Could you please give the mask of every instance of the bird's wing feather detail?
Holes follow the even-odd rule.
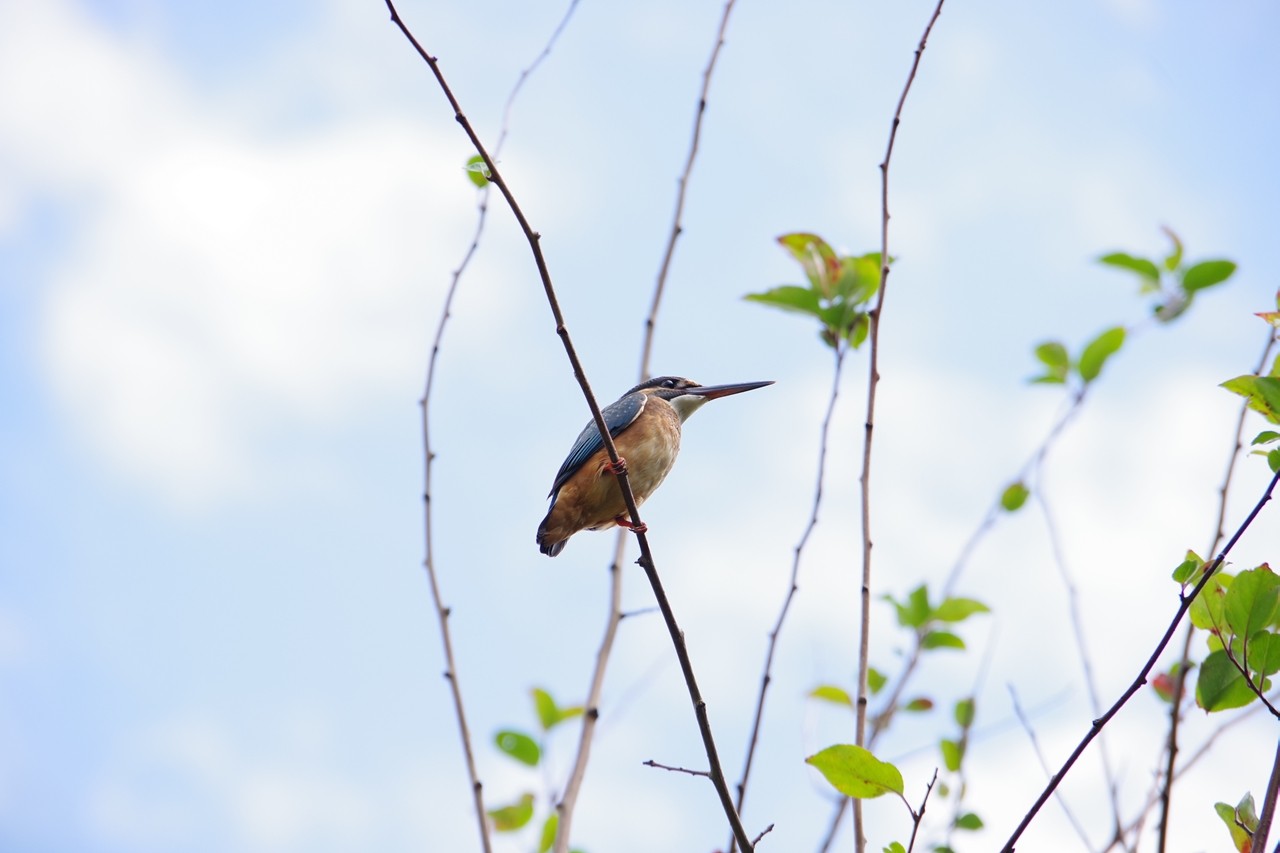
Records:
[[[557,474],[549,496],[553,496],[582,466],[595,453],[603,447],[603,442],[594,419],[583,429]],[[615,438],[638,418],[649,397],[640,391],[625,396],[602,409],[603,418],[611,436]]]

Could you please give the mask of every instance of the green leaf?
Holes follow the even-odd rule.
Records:
[[[898,602],[887,594],[883,598],[893,604],[896,610],[899,624],[903,627],[912,628],[918,628],[924,625],[932,615],[932,610],[928,601],[926,585],[921,585],[910,592],[905,602]]]
[[[984,825],[979,816],[974,813],[970,812],[957,817],[954,826],[958,829],[974,831],[982,829]]]
[[[1258,434],[1251,442],[1251,446],[1256,446],[1262,444],[1268,444],[1280,440],[1280,433],[1270,430],[1266,430]]]
[[[867,677],[868,685],[868,689],[871,694],[877,694],[884,686],[887,682],[887,678],[884,674],[872,667],[869,667]]]
[[[531,793],[524,793],[517,803],[511,805],[490,810],[487,812],[493,823],[495,830],[499,832],[508,832],[518,830],[528,823],[533,815],[533,806],[534,798]]]
[[[548,692],[540,688],[534,687],[531,691],[536,713],[543,731],[549,730],[562,719],[561,712],[554,700]]]
[[[921,638],[921,646],[926,649],[951,648],[964,650],[966,646],[961,638],[953,633],[941,631],[929,631]]]
[[[836,286],[836,294],[840,300],[854,306],[867,304],[878,290],[881,273],[879,261],[879,253],[871,253],[861,256],[844,257],[840,259],[841,269],[840,276]]]
[[[1173,571],[1173,578],[1175,582],[1184,585],[1198,578],[1198,573],[1204,565],[1204,561],[1192,550],[1187,550],[1185,560]]]
[[[1200,667],[1196,690],[1196,701],[1199,706],[1209,712],[1226,710],[1245,706],[1254,700],[1255,696],[1236,667],[1230,662],[1225,651],[1218,650],[1209,654]]]
[[[942,739],[939,743],[944,766],[950,772],[958,772],[962,763],[963,751],[959,743],[956,741],[948,739]]]
[[[966,698],[957,701],[953,710],[953,715],[956,722],[962,729],[966,729],[972,726],[974,720],[975,710],[975,701],[971,698]]]
[[[1149,292],[1157,289],[1160,275],[1159,270],[1155,264],[1148,259],[1134,256],[1121,252],[1116,252],[1100,257],[1099,261],[1104,264],[1137,273],[1143,281],[1142,288],[1143,292]]]
[[[1261,630],[1252,637],[1247,648],[1246,665],[1251,672],[1258,676],[1267,676],[1280,672],[1280,635]]]
[[[1176,270],[1181,263],[1184,251],[1182,241],[1172,229],[1166,226],[1162,226],[1162,229],[1173,245],[1171,252],[1164,260],[1164,266],[1167,271],[1172,272]]]
[[[1034,350],[1035,356],[1046,366],[1046,373],[1030,381],[1038,383],[1061,383],[1065,382],[1069,372],[1070,360],[1066,347],[1058,341],[1048,341],[1040,344]]]
[[[1195,627],[1208,631],[1216,630],[1225,624],[1223,613],[1223,605],[1232,577],[1220,570],[1210,579],[1191,605],[1188,613],[1192,623]]]
[[[894,841],[883,848],[883,853],[907,853],[906,849],[900,842]]]
[[[465,168],[468,177],[476,187],[481,188],[487,186],[490,182],[490,174],[482,156],[478,154],[468,159]]]
[[[1234,262],[1227,260],[1213,260],[1198,263],[1190,267],[1182,277],[1182,289],[1188,293],[1192,293],[1220,283],[1231,277],[1238,267]]]
[[[539,853],[545,853],[553,848],[558,826],[558,812],[553,810],[548,816],[543,825],[538,849]]]
[[[954,623],[962,621],[975,614],[991,612],[989,607],[976,599],[958,598],[949,598],[940,603],[933,613],[933,618],[941,622]]]
[[[904,788],[902,775],[894,765],[879,760],[870,752],[862,747],[850,744],[836,744],[806,758],[806,762],[818,769],[835,789],[846,796],[860,799],[875,798],[887,793],[903,794]]]
[[[1280,379],[1269,376],[1260,376],[1244,375],[1222,382],[1220,387],[1246,398],[1248,407],[1259,412],[1271,422],[1280,424]]]
[[[1233,633],[1241,637],[1250,637],[1273,622],[1280,603],[1280,578],[1267,567],[1261,567],[1256,569],[1240,572],[1232,582],[1227,592],[1224,603],[1224,614],[1227,624]]]
[[[834,685],[820,685],[812,690],[809,694],[810,697],[837,704],[853,707],[853,700],[849,693],[844,689]]]
[[[1125,340],[1125,329],[1121,327],[1114,327],[1103,332],[1086,345],[1079,359],[1077,370],[1085,383],[1093,381],[1100,373],[1107,359],[1121,348]]]
[[[1273,473],[1279,471],[1280,471],[1280,448],[1276,448],[1268,452],[1267,457],[1267,461],[1270,469]]]
[[[1231,806],[1225,803],[1219,802],[1214,805],[1215,811],[1227,826],[1230,833],[1234,849],[1240,853],[1248,853],[1252,848],[1252,834],[1236,823],[1236,810]]]
[[[537,766],[540,760],[540,748],[534,739],[522,732],[511,730],[501,730],[495,736],[495,743],[500,750],[509,756],[529,766]]]
[[[795,285],[782,285],[760,293],[744,295],[744,300],[756,302],[787,310],[818,316],[822,311],[818,294],[813,290]]]
[[[904,704],[903,709],[908,712],[923,712],[931,710],[934,705],[933,700],[927,697],[917,697]]]
[[[835,287],[841,272],[841,263],[833,249],[819,236],[809,233],[790,233],[777,238],[779,243],[790,252],[795,259],[800,262],[815,292],[825,298],[830,299],[835,296]]]
[[[1008,486],[1003,492],[1000,498],[1000,503],[1003,509],[1011,513],[1016,511],[1022,507],[1028,498],[1030,493],[1025,484],[1020,481]]]
[[[849,327],[845,337],[854,349],[858,349],[868,336],[870,323],[869,316],[867,313],[860,312]]]

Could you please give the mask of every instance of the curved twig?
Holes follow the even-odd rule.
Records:
[[[540,244],[540,235],[533,230],[493,159],[479,138],[440,70],[437,59],[424,49],[401,19],[392,0],[385,0],[391,19],[429,67],[454,112],[454,116],[485,163],[491,181],[500,191],[516,219],[529,244],[559,336],[610,460],[616,464],[620,458],[569,334]],[[645,571],[674,645],[695,712],[709,764],[709,773],[734,834],[745,853],[754,849],[734,808],[711,732],[705,701],[701,695],[683,636],[666,595],[656,568],[628,476],[621,472],[616,478],[636,534],[641,553],[638,563]]]
[[[904,105],[913,83],[929,36],[940,15],[945,0],[939,0],[923,32],[915,52],[910,71],[899,98],[892,120],[884,158],[879,166],[881,173],[881,241],[880,252],[881,274],[875,307],[869,312],[869,373],[861,474],[859,479],[861,490],[862,566],[860,598],[860,625],[855,744],[865,745],[869,652],[871,584],[870,473],[876,394],[880,377],[878,371],[879,335],[890,264],[888,229],[890,217],[889,204],[889,168]],[[856,852],[863,853],[866,848],[866,841],[862,826],[861,799],[853,802],[853,816]]]
[[[1227,556],[1270,499],[1280,477],[1279,470],[1271,479],[1262,496],[1217,557],[1202,570],[1202,577],[1189,594],[1182,594],[1179,607],[1156,647],[1131,684],[1103,716],[1093,721],[1089,730],[1049,783],[1002,848],[1003,853],[1014,853],[1014,845],[1062,780],[1095,737],[1146,681],[1148,675],[1169,643],[1184,615],[1204,587],[1223,564]]]

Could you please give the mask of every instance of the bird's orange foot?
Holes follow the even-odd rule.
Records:
[[[624,516],[617,516],[614,520],[617,525],[629,529],[638,534],[647,533],[648,529],[647,525],[643,523],[637,525],[632,523],[630,519]]]
[[[619,456],[618,461],[605,463],[605,469],[616,475],[626,474],[628,471],[627,463],[624,457]]]

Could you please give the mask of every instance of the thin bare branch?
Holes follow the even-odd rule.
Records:
[[[443,603],[435,565],[433,545],[432,494],[432,469],[435,456],[430,439],[430,403],[438,357],[453,301],[461,276],[477,249],[485,220],[486,200],[483,194],[480,199],[477,228],[460,264],[452,274],[430,353],[423,395],[420,402],[424,457],[424,490],[423,494],[425,553],[423,564],[427,575],[440,630],[446,666],[445,677],[449,684],[473,800],[483,852],[491,852],[490,830],[483,798],[483,786],[477,771],[452,644],[448,621],[451,609]]]
[[[913,822],[912,826],[912,830],[907,848],[907,853],[912,853],[917,838],[918,832],[926,810],[928,799],[937,781],[938,771],[936,767],[924,794],[918,811],[913,809],[912,810],[908,804],[908,808],[911,813]]]
[[[532,228],[489,152],[479,138],[439,68],[438,61],[423,48],[400,17],[392,0],[385,0],[391,19],[429,67],[454,112],[455,119],[461,126],[487,167],[489,180],[499,189],[520,226],[530,247],[559,336],[610,460],[616,465],[620,458],[569,334],[540,244],[540,235]],[[711,730],[705,702],[701,695],[684,639],[658,574],[628,476],[621,472],[616,479],[635,530],[641,553],[638,562],[644,570],[662,613],[680,663],[708,758],[710,777],[719,797],[727,819],[745,853],[749,853],[753,848],[736,811],[726,783]]]
[[[705,777],[709,778],[710,774],[706,771],[689,769],[681,767],[666,765],[650,759],[641,763],[645,766],[666,770],[672,772],[682,773],[694,776]]]
[[[1146,681],[1148,675],[1169,643],[1180,622],[1195,599],[1204,587],[1223,564],[1227,556],[1270,499],[1280,477],[1279,471],[1273,477],[1259,500],[1217,557],[1202,570],[1202,577],[1189,594],[1182,594],[1180,605],[1156,647],[1131,684],[1103,716],[1093,721],[1091,727],[1056,774],[1052,776],[1049,783],[1002,848],[1005,853],[1013,853],[1015,844],[1062,780],[1095,737]]]
[[[1035,755],[1046,776],[1050,776],[1052,772],[1041,748],[1037,734],[1029,719],[1021,706],[1016,690],[1012,685],[1007,685],[1015,715],[1031,743]],[[1060,793],[1055,792],[1054,795],[1072,827],[1083,843],[1085,848],[1090,850],[1094,849],[1083,826]]]
[[[767,648],[751,731],[741,778],[737,785],[737,809],[742,813],[745,791],[760,733],[766,694],[771,681],[771,669],[780,633],[798,587],[798,574],[804,549],[817,523],[823,494],[829,430],[838,397],[843,363],[847,349],[841,346],[836,348],[831,392],[820,430],[819,449],[814,497],[809,519],[794,550],[788,589],[776,621],[768,636]],[[730,853],[735,849],[730,843]]]
[[[1277,797],[1280,792],[1280,743],[1278,743],[1276,753],[1259,817],[1259,824],[1253,833],[1252,844],[1252,849],[1265,851],[1277,804]]]
[[[566,853],[569,848],[572,824],[579,795],[589,759],[590,751],[599,717],[599,709],[605,675],[619,625],[624,617],[621,608],[622,571],[621,567],[626,545],[626,534],[619,530],[613,561],[610,566],[609,601],[605,632],[599,646],[585,707],[575,759],[564,794],[556,805],[558,816],[554,853]]]
[[[862,568],[860,596],[860,625],[855,744],[865,745],[869,656],[872,548],[870,509],[870,477],[876,394],[880,378],[878,370],[880,328],[890,265],[889,242],[889,172],[895,142],[905,102],[916,76],[930,34],[941,13],[945,0],[939,0],[920,38],[908,76],[898,100],[892,120],[884,158],[879,166],[881,174],[881,238],[880,253],[881,273],[875,306],[869,314],[869,374],[861,474],[859,479],[861,490]],[[856,852],[865,853],[866,840],[862,825],[861,800],[856,800],[853,805],[853,817]]]
[[[1101,715],[1103,710],[1079,604],[1079,592],[1067,564],[1056,522],[1047,500],[1042,482],[1038,482],[1034,495],[1042,511],[1054,563],[1057,568],[1067,595],[1069,619],[1089,699],[1091,712],[1095,718]],[[1111,759],[1106,737],[1103,733],[1099,738],[1099,752],[1103,773],[1103,778],[1109,797],[1113,833],[1120,834],[1122,827],[1118,783]]]
[[[679,179],[673,221],[657,277],[643,338],[641,382],[648,379],[648,369],[651,359],[656,320],[678,239],[683,233],[683,213],[689,181],[699,149],[703,120],[707,105],[712,76],[721,50],[724,45],[728,25],[736,0],[727,0],[723,9],[715,42],[702,76],[702,86],[699,96],[691,139],[683,171]]]
[[[1167,850],[1168,826],[1171,809],[1173,773],[1178,751],[1178,732],[1181,716],[1181,708],[1195,627],[1189,623],[1184,634],[1182,649],[1173,677],[1173,688],[1170,706],[1169,736],[1165,748],[1165,762],[1158,829],[1157,852],[1163,853]],[[1243,447],[1243,434],[1248,408],[1247,403],[1241,403],[1232,445],[1219,495],[1218,513],[1211,544],[1206,553],[1212,554],[1223,539],[1227,500],[1236,465]],[[1277,339],[1276,330],[1268,328],[1267,340],[1254,373],[1260,375],[1265,368]]]
[[[483,787],[478,777],[457,672],[448,623],[449,609],[442,602],[434,556],[434,529],[432,511],[432,471],[435,455],[430,438],[430,407],[436,367],[446,327],[451,315],[451,307],[462,276],[476,252],[487,221],[489,187],[488,183],[478,193],[476,229],[461,262],[452,274],[429,356],[424,392],[420,400],[424,454],[424,527],[425,549],[424,564],[428,577],[439,624],[446,663],[446,677],[449,682],[481,837],[482,848],[487,853],[492,847],[483,799]],[[527,78],[548,54],[578,0],[572,0],[569,10],[540,55],[523,71],[508,98],[498,139],[494,147],[494,157],[499,152],[508,134],[511,110],[517,95]]]
[[[753,839],[753,845],[758,845],[762,838],[774,829],[774,824],[771,823]]]

